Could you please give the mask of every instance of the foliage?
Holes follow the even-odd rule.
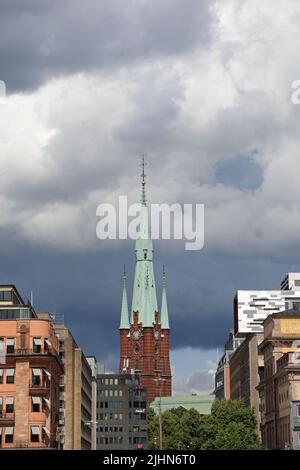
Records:
[[[163,443],[163,448],[169,450],[200,449],[204,450],[213,449],[231,450],[262,449],[256,430],[256,424],[254,410],[246,407],[242,401],[234,401],[216,400],[212,406],[211,415],[201,415],[194,409],[187,410],[181,407],[162,412]],[[149,449],[159,449],[159,418],[151,408],[148,413],[149,435]]]

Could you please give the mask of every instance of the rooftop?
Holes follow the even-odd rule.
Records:
[[[153,408],[156,413],[158,413],[160,405],[160,399],[161,401],[161,408],[162,412],[176,408],[182,407],[188,410],[190,409],[194,409],[203,415],[209,415],[211,412],[211,408],[213,403],[215,399],[214,395],[176,395],[171,397],[156,397],[154,401],[151,403],[151,407]]]

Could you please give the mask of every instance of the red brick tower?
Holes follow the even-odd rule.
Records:
[[[156,396],[172,396],[172,379],[169,352],[169,337],[170,333],[166,292],[166,283],[165,272],[163,276],[163,284],[161,308],[159,313],[157,301],[153,265],[153,248],[149,230],[148,209],[146,202],[144,164],[143,160],[141,210],[141,221],[135,247],[136,260],[131,314],[129,320],[125,272],[124,279],[120,327],[120,373],[134,373],[139,375],[141,386],[146,387],[148,405]]]

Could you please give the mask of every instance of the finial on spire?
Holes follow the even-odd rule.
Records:
[[[165,265],[163,265],[163,269],[162,282],[162,287],[165,288],[166,286],[166,278]]]
[[[141,202],[142,205],[146,205],[146,194],[145,190],[146,180],[145,168],[146,164],[144,154],[142,154],[142,160],[140,165],[142,168],[141,179],[142,177],[141,183],[142,187]]]
[[[126,287],[127,276],[126,271],[126,266],[124,263],[123,268],[123,287]]]

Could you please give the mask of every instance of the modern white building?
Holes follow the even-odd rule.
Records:
[[[281,284],[281,290],[268,290],[260,291],[254,290],[252,291],[238,290],[234,299],[234,334],[243,336],[248,333],[263,333],[263,328],[262,323],[266,318],[270,314],[290,309],[300,309],[300,273],[288,273]]]

